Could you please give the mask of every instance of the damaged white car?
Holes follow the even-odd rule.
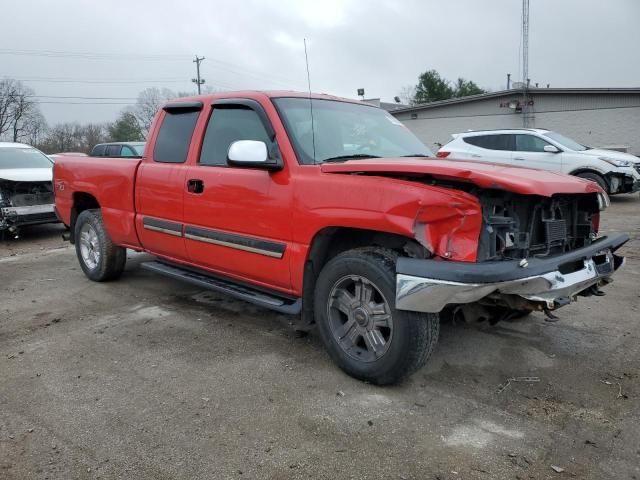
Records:
[[[0,142],[0,236],[7,232],[17,237],[22,226],[59,222],[54,210],[54,197],[52,185],[52,161],[42,152],[28,145],[17,143]]]

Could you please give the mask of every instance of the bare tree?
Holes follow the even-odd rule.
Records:
[[[411,85],[402,87],[398,95],[398,96],[403,104],[413,106],[416,104],[415,98],[416,96],[416,87]]]
[[[0,138],[12,128],[12,112],[13,106],[17,92],[18,86],[17,81],[10,79],[2,79],[0,82]]]
[[[37,130],[41,130],[44,123],[44,118],[40,110],[38,103],[34,100],[35,92],[31,89],[20,82],[10,79],[0,80],[0,137],[6,136],[11,140],[15,142],[30,138],[31,134]]]
[[[139,93],[136,103],[132,110],[142,130],[145,137],[148,133],[154,118],[161,105],[168,100],[177,96],[172,90],[165,88],[150,87]]]

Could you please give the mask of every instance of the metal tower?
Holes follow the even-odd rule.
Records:
[[[529,104],[529,98],[528,93],[530,81],[528,72],[529,62],[529,0],[522,0],[522,74],[523,96],[522,114],[523,124],[525,128],[530,127],[533,119],[533,115],[531,107]]]

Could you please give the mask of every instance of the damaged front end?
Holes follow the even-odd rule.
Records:
[[[460,216],[445,235],[440,236],[438,245],[440,252],[429,259],[399,258],[397,264],[396,304],[398,309],[425,312],[462,311],[469,317],[495,319],[506,318],[514,312],[541,311],[550,312],[575,300],[578,295],[603,294],[598,288],[611,281],[610,277],[623,263],[623,258],[614,253],[628,240],[628,235],[620,234],[597,238],[600,211],[608,202],[606,196],[594,193],[551,196],[522,195],[496,190],[479,190],[474,193],[482,206],[481,225],[476,243],[475,259],[469,261],[469,252],[462,252],[468,257],[461,261],[448,261],[452,250],[446,247],[457,234],[473,223],[472,218]],[[436,245],[430,245],[432,252],[438,252]],[[417,223],[422,230],[427,224]],[[428,241],[428,236],[417,240]]]
[[[37,182],[20,182],[0,179],[0,232],[7,231],[17,236],[20,227],[32,225],[57,222],[58,220],[54,210],[55,200],[51,181]]]

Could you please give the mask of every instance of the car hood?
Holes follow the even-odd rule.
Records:
[[[352,160],[342,163],[326,163],[321,166],[322,173],[347,174],[358,173],[374,175],[401,175],[414,176],[425,175],[440,179],[468,182],[486,189],[499,189],[521,194],[545,196],[549,197],[555,194],[594,193],[602,191],[594,182],[563,174],[540,170],[482,162],[415,158],[387,158],[383,159]]]
[[[640,158],[634,155],[626,153],[613,150],[610,150],[593,148],[593,149],[584,150],[576,153],[598,157],[606,157],[618,160],[630,161],[636,163],[640,163]]]
[[[0,180],[6,180],[18,182],[23,182],[52,181],[52,168],[23,168],[21,169],[0,169]]]

